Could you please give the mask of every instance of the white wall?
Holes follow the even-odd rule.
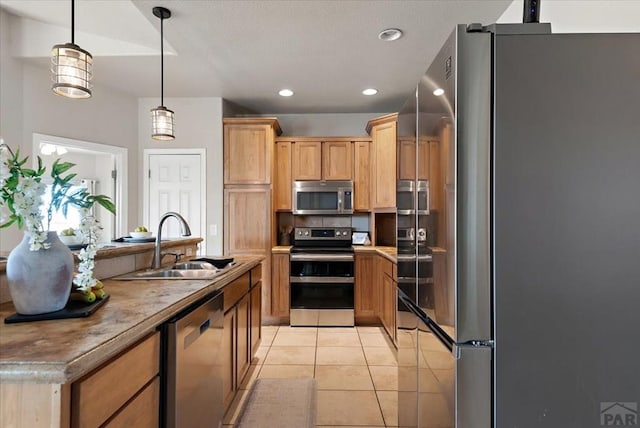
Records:
[[[112,89],[96,86],[93,90],[93,97],[86,100],[72,100],[56,95],[52,92],[49,68],[22,63],[11,56],[9,23],[15,17],[1,10],[0,18],[0,134],[11,147],[19,147],[21,154],[31,156],[33,132],[122,147],[129,149],[129,177],[137,177],[138,166],[137,139],[137,99],[132,96]],[[13,227],[0,230],[0,251],[9,251],[18,244],[22,236],[22,232]],[[135,224],[138,207],[138,185],[129,186],[128,208],[130,213],[126,222],[130,225]]]
[[[150,110],[158,106],[160,102],[160,98],[138,98],[138,134],[140,167],[142,165],[144,149],[204,148],[206,152],[206,199],[206,230],[202,233],[207,233],[210,225],[217,225],[218,232],[216,236],[207,236],[206,247],[204,253],[210,255],[223,254],[223,156],[222,99],[215,97],[206,98],[164,98],[164,105],[175,112],[175,140],[168,142],[156,141],[151,138],[151,123]],[[132,177],[138,177],[138,189],[141,199],[143,194],[143,172],[141,167]],[[143,218],[143,207],[142,203],[138,207],[137,215],[141,225]]]

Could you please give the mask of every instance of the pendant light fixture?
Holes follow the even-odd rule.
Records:
[[[156,140],[161,140],[166,141],[175,139],[174,130],[174,112],[165,107],[163,101],[163,20],[171,17],[171,12],[167,9],[163,7],[153,7],[153,14],[160,19],[161,23],[161,105],[151,110],[152,124],[152,138]]]
[[[52,68],[51,66],[53,84],[52,89],[56,94],[70,98],[82,99],[91,97],[92,60],[93,61],[92,55],[75,44],[74,35],[74,0],[71,0],[71,43],[54,45],[52,49]]]

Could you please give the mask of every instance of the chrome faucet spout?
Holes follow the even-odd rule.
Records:
[[[165,221],[170,217],[174,217],[179,221],[181,230],[181,236],[191,236],[191,231],[189,226],[186,221],[179,213],[170,211],[162,215],[160,219],[156,236],[155,246],[153,259],[152,264],[152,269],[157,269],[161,267],[161,241],[162,227]]]

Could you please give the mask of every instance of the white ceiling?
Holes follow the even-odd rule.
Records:
[[[151,14],[153,6],[165,6],[174,14],[164,24],[165,46],[165,97],[222,97],[259,113],[361,113],[397,111],[456,23],[521,22],[522,0],[392,0],[388,1],[334,0],[297,1],[293,0],[76,0],[76,43],[94,55],[94,83],[100,88],[110,87],[141,97],[159,97],[160,76],[159,51],[159,20]],[[12,23],[12,54],[44,68],[48,66],[51,45],[70,41],[70,0],[0,0],[0,6],[18,17]],[[542,4],[541,21],[552,22],[553,31],[640,31],[632,18],[640,16],[640,0],[588,1],[544,0]],[[404,30],[404,37],[395,42],[381,42],[376,35],[389,26]],[[277,90],[287,87],[296,92],[291,98],[278,97]],[[377,87],[379,94],[369,98],[360,93],[367,87]]]

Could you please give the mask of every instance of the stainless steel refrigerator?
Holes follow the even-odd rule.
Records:
[[[640,400],[640,34],[552,34],[548,24],[489,25],[457,26],[398,115],[398,144],[415,144],[414,150],[398,150],[399,164],[414,171],[399,171],[399,190],[408,188],[406,177],[428,184],[428,209],[420,209],[416,190],[412,206],[405,206],[397,213],[398,237],[414,236],[414,240],[398,239],[398,421],[401,427],[430,427],[488,428],[639,426],[638,407]],[[406,228],[424,231],[421,241]]]

